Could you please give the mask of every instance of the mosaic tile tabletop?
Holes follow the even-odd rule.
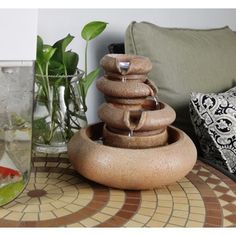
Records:
[[[12,202],[0,208],[0,227],[236,227],[236,183],[213,168],[199,161],[188,175],[177,183],[167,186],[152,190],[144,191],[126,191],[105,187],[85,179],[76,172],[72,167],[66,155],[62,155],[58,157],[50,157],[40,156],[34,157],[34,161],[30,180],[26,188],[20,196]]]

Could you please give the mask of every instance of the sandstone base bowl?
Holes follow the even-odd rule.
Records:
[[[162,147],[142,149],[129,149],[112,147],[104,145],[96,141],[101,137],[104,123],[99,123],[82,129],[73,136],[68,145],[68,156],[74,168],[83,176],[98,183],[111,187],[123,189],[134,189],[138,190],[151,189],[161,186],[171,184],[179,180],[188,174],[191,170],[196,162],[197,154],[196,148],[190,138],[182,131],[174,127],[168,127],[168,145]]]

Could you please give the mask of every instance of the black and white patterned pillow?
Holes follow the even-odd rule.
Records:
[[[217,94],[206,94],[193,92],[191,95],[190,106],[190,114],[193,125],[201,147],[202,152],[205,158],[211,159],[213,158],[224,159],[227,167],[231,173],[236,172],[236,86],[226,92]]]

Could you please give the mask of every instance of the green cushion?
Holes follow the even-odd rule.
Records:
[[[236,34],[228,27],[216,29],[199,30],[189,29],[166,28],[160,27],[150,23],[144,22],[139,23],[133,22],[127,28],[125,40],[125,50],[127,54],[133,54],[142,55],[150,58],[153,64],[153,68],[149,76],[156,84],[159,89],[159,98],[172,106],[177,111],[177,116],[175,125],[184,130],[191,135],[193,131],[190,119],[188,103],[189,104],[191,92],[196,91],[204,93],[221,92],[230,88],[236,83]]]

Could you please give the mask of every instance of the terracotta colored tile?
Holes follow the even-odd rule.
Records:
[[[209,183],[215,184],[219,184],[220,182],[220,180],[213,178],[208,178],[206,182]]]
[[[140,199],[136,198],[137,199],[133,198],[126,198],[126,203],[131,204],[139,205],[138,204],[140,203]]]
[[[224,227],[228,227],[233,225],[232,222],[229,221],[225,219],[223,221],[223,225]]]
[[[225,201],[230,202],[231,202],[236,200],[236,198],[226,194],[224,194],[224,195],[219,198],[223,200]]]
[[[198,173],[199,176],[203,176],[207,177],[211,175],[211,173],[210,172],[200,171]]]
[[[228,216],[227,216],[224,218],[231,222],[235,224],[236,224],[236,215],[230,215]]]
[[[223,225],[222,224],[222,219],[220,218],[211,217],[207,217],[206,219],[206,223],[209,224],[219,226]]]
[[[130,212],[121,210],[115,215],[122,218],[129,219],[134,215],[134,212]]]
[[[225,193],[229,191],[229,188],[224,187],[220,186],[217,186],[213,189],[216,191],[223,193]]]
[[[207,202],[212,203],[218,203],[218,199],[214,197],[203,197],[204,202],[209,203]]]
[[[132,205],[124,204],[124,206],[122,208],[123,211],[128,211],[135,212],[137,210],[137,206],[136,205]]]
[[[215,217],[221,215],[221,210],[217,209],[206,209],[206,215],[210,217]]]
[[[235,214],[236,214],[236,205],[231,203],[229,204],[225,206],[224,205],[224,209],[226,209],[230,211]]]

